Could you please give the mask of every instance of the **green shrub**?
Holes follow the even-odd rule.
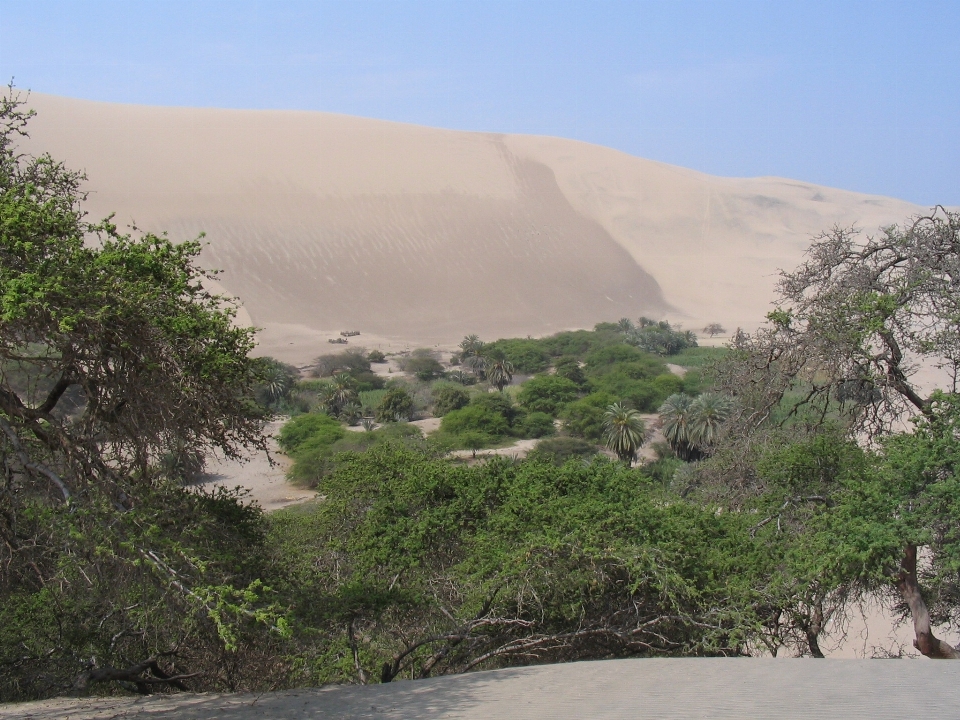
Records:
[[[664,399],[675,393],[683,392],[685,387],[684,380],[677,375],[672,373],[665,373],[654,378],[653,383],[657,391]]]
[[[534,374],[546,370],[549,365],[549,353],[545,350],[541,341],[532,339],[500,339],[485,346],[486,351],[491,354],[502,353],[504,358],[510,362],[517,373],[526,374]]]
[[[593,331],[579,330],[562,332],[540,340],[541,345],[552,357],[571,356],[578,358],[582,358],[589,352],[594,349],[610,345],[623,345],[623,338],[619,332],[607,331]]]
[[[533,461],[537,460],[551,462],[559,467],[572,459],[585,459],[593,457],[599,452],[596,445],[580,438],[568,437],[546,438],[539,442],[532,452],[528,455],[528,459]]]
[[[443,365],[433,356],[432,351],[424,349],[419,349],[414,351],[409,357],[402,358],[399,364],[402,370],[411,374],[423,381],[429,381],[440,377],[444,371]]]
[[[278,439],[279,446],[292,457],[304,451],[321,447],[327,447],[342,437],[346,432],[340,423],[334,419],[322,413],[308,413],[294,418],[289,421],[281,428]]]
[[[433,414],[438,417],[442,417],[450,412],[464,407],[469,404],[470,398],[469,393],[460,386],[448,383],[436,383],[432,388]]]
[[[665,321],[655,322],[644,318],[640,318],[640,327],[628,334],[627,341],[636,346],[648,352],[662,356],[674,355],[688,348],[697,347],[697,337],[692,331],[682,331],[679,327],[675,328]]]
[[[343,372],[351,374],[362,372],[369,372],[371,368],[370,361],[362,349],[350,349],[340,353],[333,353],[320,356],[314,360],[311,374],[317,377],[328,377]]]
[[[577,358],[566,356],[558,359],[554,365],[556,376],[567,379],[575,383],[579,387],[584,387],[587,383],[587,378]]]
[[[374,417],[379,406],[388,391],[384,389],[362,391],[358,392],[358,397],[361,407],[362,414],[366,417]]]
[[[662,361],[634,347],[624,344],[612,344],[596,348],[587,353],[584,359],[586,366],[586,372],[588,376],[608,369],[612,366],[625,363],[640,363],[639,367],[645,367],[650,368],[644,371],[648,377],[653,377],[667,370]]]
[[[517,397],[518,402],[529,411],[544,413],[555,416],[563,406],[577,398],[579,391],[578,386],[571,380],[553,375],[539,375],[522,384]]]
[[[552,415],[542,412],[532,412],[525,416],[521,421],[517,422],[515,430],[518,435],[527,438],[539,438],[554,434],[555,428]]]
[[[599,391],[567,405],[561,415],[565,421],[564,428],[570,434],[577,437],[599,442],[603,435],[603,428],[604,414],[609,406],[616,401],[615,396]]]
[[[385,387],[386,381],[384,378],[370,371],[361,371],[350,374],[354,382],[353,384],[358,392],[364,391],[377,390]]]
[[[510,435],[510,422],[502,413],[488,406],[475,404],[471,404],[458,410],[454,410],[445,415],[441,422],[440,431],[445,434],[452,435],[459,435],[469,432],[475,432],[494,437],[504,437]]]
[[[376,410],[376,418],[378,422],[392,422],[411,418],[414,408],[413,399],[407,389],[399,385],[395,385],[387,389]]]
[[[368,355],[367,358],[370,363],[375,363],[380,364],[386,362],[386,356],[381,351],[377,350],[371,350]]]

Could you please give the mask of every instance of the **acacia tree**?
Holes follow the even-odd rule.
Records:
[[[164,236],[121,234],[111,222],[89,223],[81,209],[83,176],[45,155],[36,158],[18,152],[31,114],[13,88],[0,100],[0,626],[45,617],[62,629],[52,638],[29,638],[24,624],[18,637],[0,637],[0,674],[23,689],[39,677],[61,677],[82,670],[86,681],[124,679],[146,684],[162,681],[158,625],[199,611],[219,614],[215,626],[226,632],[232,588],[205,591],[216,572],[201,578],[197,570],[203,563],[186,550],[194,541],[168,541],[153,531],[164,524],[162,507],[181,506],[183,527],[192,527],[196,496],[166,490],[165,462],[172,455],[202,457],[212,449],[233,458],[247,447],[264,447],[264,414],[253,398],[256,388],[269,380],[266,365],[249,358],[254,332],[232,323],[235,312],[229,300],[211,294],[202,286],[206,275],[196,264],[200,243],[175,244]],[[135,575],[141,600],[115,607],[124,586]],[[136,660],[128,671],[108,668],[114,658]],[[33,675],[26,668],[46,668]],[[32,608],[25,617],[17,608]]]
[[[960,215],[938,208],[932,213],[865,239],[855,230],[837,228],[815,239],[806,262],[793,272],[781,275],[778,307],[768,315],[769,324],[752,336],[737,332],[731,354],[717,369],[718,388],[740,400],[730,428],[727,457],[749,458],[766,433],[774,438],[788,424],[791,436],[814,435],[831,423],[877,456],[877,481],[859,480],[831,496],[813,495],[808,500],[833,506],[832,517],[847,519],[833,528],[834,539],[846,528],[870,526],[874,530],[840,547],[860,547],[860,563],[848,563],[846,580],[870,589],[883,585],[896,591],[913,620],[918,650],[929,657],[958,658],[960,653],[935,636],[925,593],[957,581],[955,565],[945,559],[960,555],[960,539],[942,530],[932,514],[917,510],[936,501],[942,513],[953,513],[960,504],[955,464],[940,461],[934,473],[929,466],[935,449],[951,438],[960,361]],[[727,488],[748,493],[762,487],[746,467],[727,465]],[[925,391],[916,371],[922,366],[939,372],[942,395]],[[930,554],[933,573],[925,589],[918,568],[918,553],[924,546]],[[923,418],[915,434],[903,434],[909,418]],[[885,488],[882,493],[864,494],[879,483]],[[861,547],[864,536],[877,541],[876,545]],[[905,446],[912,448],[909,463],[903,460]],[[885,502],[866,501],[883,495]],[[802,499],[788,499],[784,506]]]

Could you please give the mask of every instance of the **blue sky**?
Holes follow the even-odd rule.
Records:
[[[0,77],[37,91],[98,100],[165,105],[322,110],[458,129],[557,135],[602,144],[645,157],[726,176],[774,175],[931,204],[960,205],[960,2],[806,1],[621,2],[549,0],[406,2],[149,0],[47,2],[43,0],[0,0]]]

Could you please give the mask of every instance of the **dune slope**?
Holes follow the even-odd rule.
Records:
[[[777,268],[795,266],[812,235],[833,225],[857,223],[869,231],[922,210],[908,203],[774,178],[744,179],[718,178],[575,141],[541,137],[458,132],[316,112],[249,111],[116,105],[35,94],[28,101],[38,112],[27,149],[45,151],[88,173],[92,216],[115,212],[118,224],[168,231],[176,240],[206,232],[205,265],[222,270],[221,285],[241,299],[253,323],[285,339],[277,354],[310,356],[322,339],[344,328],[414,343],[448,343],[471,331],[486,337],[547,333],[642,314],[673,319],[695,328],[708,321],[751,327],[761,320],[771,299]],[[286,348],[298,334],[310,341]]]

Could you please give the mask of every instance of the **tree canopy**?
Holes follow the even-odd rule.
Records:
[[[18,642],[0,641],[1,693],[48,693],[66,678],[103,679],[111,663],[138,664],[159,683],[159,657],[191,635],[198,653],[209,658],[217,642],[236,643],[230,619],[245,615],[260,594],[248,572],[222,567],[200,577],[197,572],[247,520],[223,521],[233,500],[182,493],[167,457],[201,457],[213,450],[234,458],[246,447],[265,447],[262,432],[265,412],[254,400],[255,391],[271,381],[269,364],[249,358],[254,331],[236,326],[231,302],[204,289],[206,274],[197,263],[200,241],[180,243],[149,233],[122,234],[109,220],[89,222],[82,209],[84,178],[47,155],[32,157],[17,150],[31,114],[23,109],[23,98],[12,89],[0,101],[0,458],[3,467],[0,496],[0,626],[19,629]],[[183,525],[161,533],[169,518],[162,507],[178,508]],[[47,662],[47,674],[30,670]]]
[[[717,367],[717,387],[737,400],[722,446],[700,470],[698,482],[731,504],[748,506],[781,492],[761,460],[774,447],[808,447],[826,433],[838,433],[865,453],[862,462],[845,453],[844,463],[855,462],[859,470],[836,475],[848,480],[793,490],[770,516],[783,528],[802,516],[808,540],[819,548],[810,557],[830,558],[831,566],[808,566],[808,581],[822,587],[821,600],[833,592],[895,592],[899,607],[913,619],[917,649],[931,657],[960,657],[960,653],[934,635],[934,622],[954,619],[960,596],[952,590],[960,580],[960,544],[953,528],[959,501],[956,456],[957,381],[960,359],[960,215],[938,208],[931,214],[865,239],[855,230],[837,228],[815,240],[800,268],[781,277],[779,306],[768,315],[768,324],[753,335],[736,334],[732,353]],[[925,571],[917,558],[925,552],[930,565]]]

